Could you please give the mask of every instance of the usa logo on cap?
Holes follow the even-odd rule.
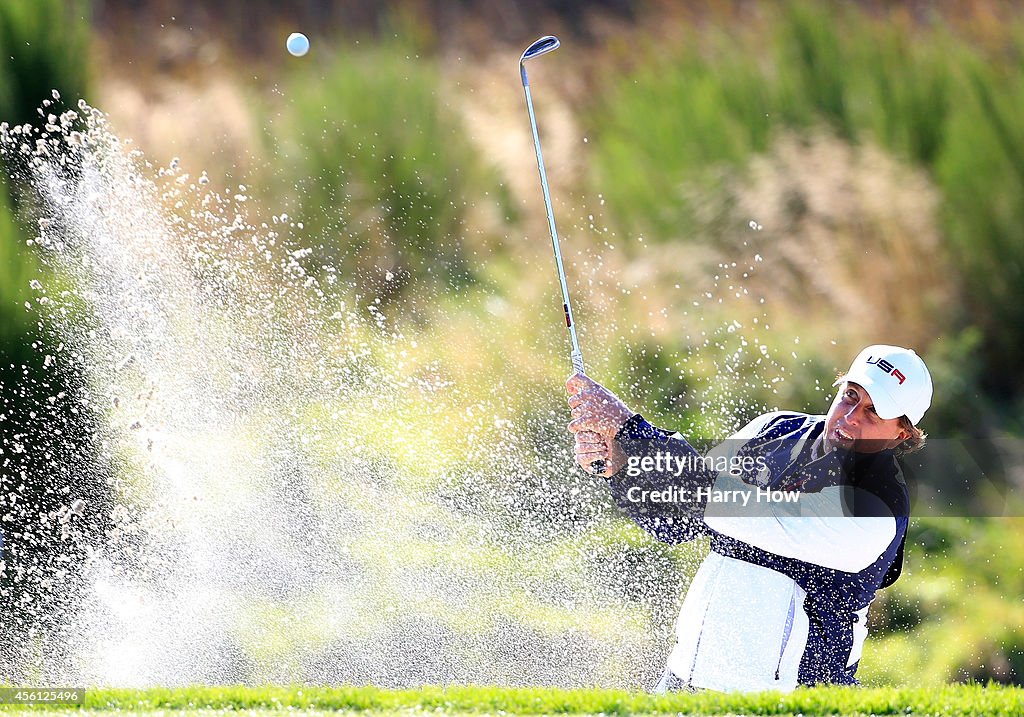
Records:
[[[896,346],[879,344],[864,348],[850,366],[850,370],[832,385],[838,385],[844,382],[856,383],[865,389],[871,397],[877,414],[885,420],[905,416],[916,426],[930,406],[933,388],[930,374],[924,362],[913,350]]]

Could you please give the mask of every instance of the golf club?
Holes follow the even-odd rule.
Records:
[[[523,53],[520,60],[520,69],[531,125],[536,156],[552,245],[562,294],[564,315],[571,342],[571,359],[575,372],[585,376],[584,363],[577,336],[563,264],[547,180],[536,119],[525,64],[526,60],[551,52],[560,46],[559,40],[553,36],[544,36],[532,43]],[[605,460],[598,460],[591,463],[591,469],[594,474],[601,475],[605,472]]]

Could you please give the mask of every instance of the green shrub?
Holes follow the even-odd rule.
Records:
[[[73,102],[84,95],[89,82],[89,63],[83,59],[89,54],[90,32],[88,23],[89,3],[85,0],[5,0],[0,6],[0,120],[12,125],[41,120],[35,109],[45,100],[50,99],[52,90],[56,89]]]
[[[13,204],[6,189],[6,184],[0,181],[0,364],[21,363],[27,359],[29,354],[24,338],[29,326],[29,315],[21,305],[27,299],[29,278],[34,274],[35,259],[26,252],[23,234],[15,218]]]
[[[346,278],[364,287],[390,272],[395,278],[391,288],[412,280],[435,280],[457,287],[473,279],[473,269],[464,244],[467,214],[474,203],[493,203],[497,184],[475,156],[441,79],[436,60],[418,56],[398,41],[361,45],[351,44],[324,60],[318,71],[297,70],[283,82],[283,118],[270,124],[276,159],[277,182],[284,194],[297,197],[305,234],[323,245],[326,257]]]
[[[954,680],[989,680],[1018,684],[1024,681],[1024,632],[1021,628],[1022,609],[1018,597],[1024,587],[1019,518],[1001,519],[926,518],[913,520],[909,529],[904,574],[894,586],[879,593],[869,617],[873,633],[866,645],[861,678],[869,685],[890,684],[938,685]]]
[[[87,18],[88,3],[81,0],[5,0],[0,6],[0,121],[12,126],[27,123],[39,126],[45,121],[36,110],[48,99],[58,114],[61,103],[55,102],[52,93],[55,89],[72,104],[84,95],[88,82],[88,50],[90,34]],[[31,236],[31,228],[19,225],[18,201],[22,188],[15,182],[7,181],[7,174],[19,168],[7,166],[0,159],[0,356],[7,356],[7,363],[20,363],[29,359],[24,334],[30,323],[22,304],[28,296],[28,280],[35,273],[38,262],[25,246],[25,239]]]

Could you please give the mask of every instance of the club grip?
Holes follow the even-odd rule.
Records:
[[[575,371],[581,375],[585,375],[585,369],[582,354],[576,350],[571,353],[571,360]]]
[[[593,475],[604,475],[606,468],[606,461],[602,459],[594,461],[590,464],[590,469]]]

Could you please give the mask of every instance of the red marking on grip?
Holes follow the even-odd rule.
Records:
[[[563,303],[563,309],[565,317],[567,328],[571,328],[571,323],[568,305]]]

